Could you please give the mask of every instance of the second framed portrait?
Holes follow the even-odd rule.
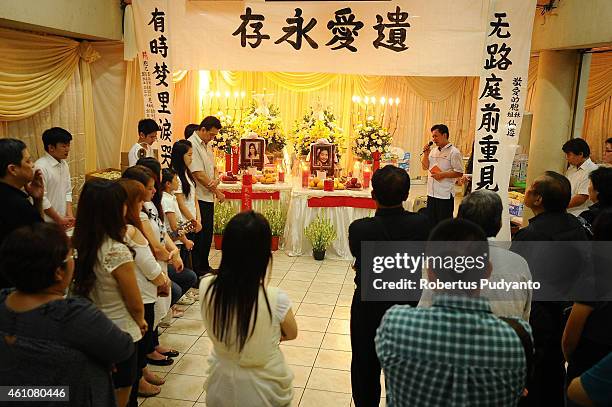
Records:
[[[315,173],[317,171],[326,171],[328,176],[333,177],[334,175],[334,169],[337,145],[333,144],[311,144],[310,161],[311,173]]]

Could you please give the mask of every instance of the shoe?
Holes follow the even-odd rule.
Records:
[[[138,397],[149,398],[149,397],[153,397],[157,395],[161,392],[161,388],[158,386],[151,383],[149,383],[153,385],[153,388],[154,390],[150,392],[141,392],[139,389],[138,393]]]
[[[171,324],[170,322],[162,321],[157,325],[161,328],[168,328],[172,325]]]
[[[193,289],[189,291],[188,291],[186,295],[190,298],[194,300],[194,302],[198,302],[199,300],[199,290],[197,289]]]
[[[159,324],[159,327],[164,328],[169,328],[172,322],[172,314],[169,310],[168,312],[161,320]]]
[[[187,295],[183,295],[176,304],[181,305],[187,306],[191,305],[195,303],[195,299]]]
[[[161,354],[168,357],[178,357],[179,355],[179,351],[172,349],[170,351],[162,353],[160,351],[160,355]]]
[[[147,358],[147,363],[152,365],[161,366],[168,366],[173,364],[174,361],[175,360],[169,357],[167,357],[164,359],[158,360]]]

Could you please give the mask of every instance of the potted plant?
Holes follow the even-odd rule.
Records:
[[[277,251],[279,247],[279,238],[284,232],[286,221],[286,217],[285,212],[282,207],[277,207],[270,205],[263,211],[263,215],[268,221],[270,225],[272,237],[271,246],[271,251]]]
[[[337,235],[335,228],[329,219],[318,216],[304,229],[305,236],[309,239],[313,248],[313,256],[315,260],[323,260],[325,256],[325,252],[330,243],[336,239]]]
[[[213,235],[215,250],[222,250],[222,239],[225,228],[230,219],[234,216],[235,212],[232,207],[230,202],[224,202],[220,203],[216,203],[214,207]]]

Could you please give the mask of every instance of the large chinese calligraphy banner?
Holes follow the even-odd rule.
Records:
[[[529,59],[535,0],[492,0],[487,23],[486,41],[482,58],[480,59],[481,69],[474,150],[473,180],[472,185],[473,190],[486,189],[497,192],[501,197],[504,204],[504,217],[499,239],[510,240],[508,201],[508,188],[512,166],[522,122],[527,90],[528,63]]]
[[[340,1],[325,2],[201,1],[174,0],[169,3],[173,31],[170,40],[174,68],[192,70],[202,69],[247,71],[318,72],[359,74],[413,76],[480,76],[482,51],[486,35],[489,0],[406,0],[382,2],[360,2]],[[134,0],[134,4],[154,4],[155,0]],[[144,29],[147,25],[137,24],[136,29]]]
[[[134,2],[135,14],[134,12],[135,23],[138,28],[136,34],[139,52],[138,54],[144,100],[144,109],[145,117],[156,120],[159,124],[161,130],[158,137],[160,160],[163,167],[169,167],[172,147],[172,110],[173,103],[171,58],[170,29],[167,0],[156,0]]]

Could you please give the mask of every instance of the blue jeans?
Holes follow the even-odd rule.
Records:
[[[168,275],[172,282],[171,299],[171,304],[173,305],[191,288],[196,286],[198,280],[197,276],[193,270],[186,268],[185,267],[181,273],[177,272],[174,267],[170,264],[168,264]]]

